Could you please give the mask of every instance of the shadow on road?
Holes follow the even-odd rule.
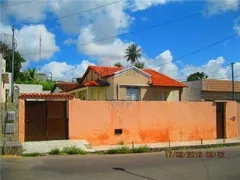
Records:
[[[115,167],[116,168],[111,168],[115,170],[124,172],[135,176],[150,180],[157,180],[149,177],[148,177],[133,173],[128,171],[123,168]]]

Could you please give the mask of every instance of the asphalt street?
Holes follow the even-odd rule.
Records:
[[[185,157],[181,158],[177,157],[171,158],[166,158],[166,154],[163,152],[155,153],[120,155],[95,155],[73,156],[52,156],[29,158],[1,158],[1,180],[194,180],[240,180],[240,147],[228,147],[228,148],[197,150],[197,152],[201,152],[203,156],[202,158],[193,158]],[[222,154],[216,154],[219,152],[224,152],[224,158]],[[209,156],[215,152],[216,157]],[[208,159],[206,156],[207,150],[208,151]]]

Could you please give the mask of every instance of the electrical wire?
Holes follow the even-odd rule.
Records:
[[[156,28],[160,26],[168,25],[169,24],[186,19],[192,17],[199,15],[200,15],[204,12],[210,12],[214,10],[223,8],[227,6],[229,6],[233,4],[238,3],[236,2],[234,3],[232,3],[208,10],[203,11],[196,13],[172,20],[166,22],[160,23],[150,26],[134,31],[126,32],[128,33],[123,33],[113,36],[108,37],[106,38],[102,38],[97,40],[91,41],[86,43],[76,44],[77,48],[79,46],[83,46],[88,45],[90,44],[99,42],[108,40],[121,36],[129,35],[132,34],[137,33],[148,30]],[[23,55],[28,55],[37,54],[40,52],[34,52],[30,53],[20,53]],[[66,49],[75,48],[75,46],[71,46],[73,47],[66,47],[58,48],[61,50]],[[53,50],[46,50],[41,52],[54,52],[55,50],[55,49]],[[85,12],[88,11],[87,9]]]

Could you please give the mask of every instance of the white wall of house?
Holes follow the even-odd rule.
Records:
[[[7,73],[6,70],[6,61],[7,60],[3,59],[2,54],[0,54],[0,103],[4,103],[5,101],[5,86],[6,84],[4,82],[4,78],[6,81],[5,77],[6,79],[6,76],[9,81],[11,77],[11,73]]]
[[[200,80],[196,80],[198,81],[194,81],[182,82],[188,86],[189,87],[184,88],[183,91],[183,101],[200,101],[201,99],[202,83],[202,81]]]
[[[16,87],[16,85],[19,89],[19,93],[44,93],[43,88],[43,86],[42,85],[28,84],[14,84],[14,87]],[[9,89],[9,93],[11,94],[11,89],[10,84],[6,84],[5,88],[8,89]]]

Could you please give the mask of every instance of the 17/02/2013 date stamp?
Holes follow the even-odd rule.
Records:
[[[225,158],[225,152],[223,151],[219,151],[213,152],[215,151],[208,151],[204,152],[200,151],[167,151],[169,152],[165,152],[166,158],[205,158],[209,159],[216,158]]]

